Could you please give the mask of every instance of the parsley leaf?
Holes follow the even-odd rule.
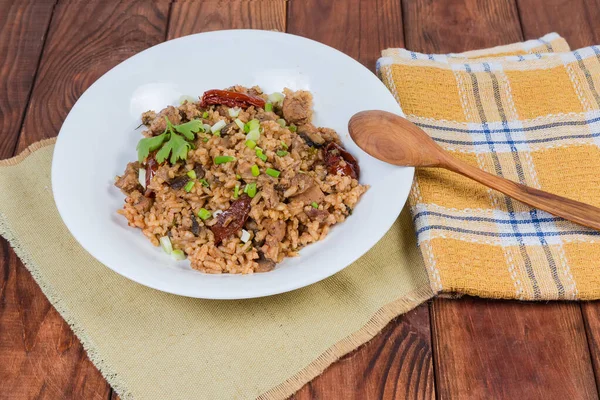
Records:
[[[176,131],[182,134],[189,140],[193,140],[195,136],[194,135],[195,132],[204,132],[205,130],[201,120],[192,120],[181,125],[172,126]]]
[[[156,160],[159,164],[165,161],[170,153],[170,163],[175,164],[179,160],[186,160],[188,151],[191,149],[192,145],[188,142],[181,136],[172,131],[169,141],[165,143],[156,155]]]
[[[138,160],[141,164],[147,156],[148,158],[149,153],[158,149],[163,143],[167,139],[167,134],[166,132],[158,136],[140,139],[136,148],[138,152]]]

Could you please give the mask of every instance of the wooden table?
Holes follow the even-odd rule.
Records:
[[[535,38],[553,30],[562,34],[574,48],[600,43],[600,0],[255,0],[170,1],[166,0],[0,0],[0,44],[2,63],[0,74],[0,158],[12,157],[37,140],[55,136],[70,108],[85,89],[110,68],[140,51],[165,40],[203,31],[234,28],[257,28],[284,31],[318,40],[347,53],[372,70],[382,48],[403,46],[419,52],[457,52]],[[600,303],[555,303],[535,304],[465,298],[457,300],[437,299],[395,320],[368,344],[340,360],[295,395],[296,399],[464,398],[597,399],[600,375]],[[47,300],[6,241],[0,240],[0,398],[21,399],[107,399],[117,397],[87,357],[79,341]]]

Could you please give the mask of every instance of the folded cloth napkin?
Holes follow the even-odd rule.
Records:
[[[420,54],[401,49],[387,49],[378,63],[378,73],[402,107],[409,120],[421,127],[444,148],[460,159],[486,171],[526,185],[600,207],[600,47],[594,46],[571,52],[565,40],[553,33],[537,40],[468,53],[443,55]],[[468,294],[485,297],[531,300],[554,299],[600,299],[600,233],[530,207],[454,173],[435,169],[417,169],[409,201],[419,245],[425,261],[433,291]]]

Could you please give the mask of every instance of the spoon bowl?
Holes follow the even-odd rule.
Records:
[[[349,121],[349,134],[359,147],[372,156],[382,161],[401,166],[424,167],[435,167],[444,168],[460,174],[501,192],[526,204],[588,227],[600,230],[600,208],[596,207],[530,187],[491,174],[455,158],[433,141],[426,132],[406,119],[388,112],[373,110],[356,113]]]

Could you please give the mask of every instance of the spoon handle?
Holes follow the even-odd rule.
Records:
[[[491,174],[470,165],[460,160],[450,157],[443,157],[445,158],[440,167],[456,172],[531,206],[587,227],[600,230],[600,208],[530,187]]]

